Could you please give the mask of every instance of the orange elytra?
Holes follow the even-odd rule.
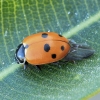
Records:
[[[23,42],[19,45],[17,49],[16,48],[15,59],[16,59],[18,63],[23,63],[25,67],[26,63],[28,63],[34,65],[39,65],[46,64],[58,61],[62,59],[69,53],[70,49],[70,47],[69,40],[64,37],[61,35],[54,32],[38,32],[40,33],[33,34],[25,38],[24,38]]]

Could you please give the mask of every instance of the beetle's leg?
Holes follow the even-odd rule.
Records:
[[[35,65],[38,70],[41,71],[41,66],[39,65]]]
[[[28,62],[25,62],[24,65],[24,70],[27,68],[28,64]]]

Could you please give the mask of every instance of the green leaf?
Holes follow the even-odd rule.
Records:
[[[100,32],[100,11],[99,13],[100,7],[99,8],[100,2],[100,0],[1,0],[0,3],[0,99],[3,100],[74,100],[87,99],[84,97],[87,97],[96,93],[98,93],[94,91],[100,91],[100,47],[100,38],[99,40],[100,35],[99,30]],[[42,65],[42,71],[39,71],[34,67],[30,65],[25,71],[22,66],[15,63],[14,56],[16,48],[18,45],[23,39],[25,37],[29,35],[35,33],[43,31],[53,31],[63,35],[66,37],[73,39],[77,42],[80,43],[86,43],[90,45],[95,51],[95,54],[91,57],[87,59],[77,62],[73,63],[67,62],[62,64],[61,63],[59,68],[57,65],[50,64],[46,65]]]

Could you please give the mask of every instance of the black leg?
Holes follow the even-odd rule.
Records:
[[[25,62],[24,65],[24,70],[27,68],[28,64],[28,62]]]
[[[40,65],[36,65],[36,66],[41,72],[41,66]]]

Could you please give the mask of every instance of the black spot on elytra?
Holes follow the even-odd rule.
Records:
[[[58,34],[60,37],[64,37],[62,35]]]
[[[56,54],[52,54],[51,56],[54,60],[56,58]]]
[[[47,53],[50,49],[50,48],[49,44],[45,44],[44,47],[44,49]]]
[[[61,50],[63,51],[64,50],[64,46],[61,46]]]
[[[42,37],[45,38],[47,38],[48,34],[46,33],[42,33]]]

